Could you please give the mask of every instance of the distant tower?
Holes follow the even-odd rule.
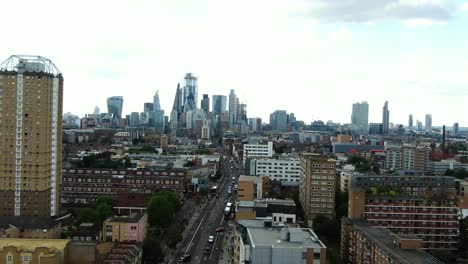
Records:
[[[459,133],[459,123],[454,123],[453,126],[453,132],[454,136],[458,135]]]
[[[100,113],[100,108],[97,106],[95,106],[93,113],[95,115],[99,115]]]
[[[425,130],[428,131],[432,131],[432,115],[430,114],[426,114],[425,119]]]
[[[360,127],[360,128],[367,129],[368,123],[369,106],[367,102],[363,101],[362,103],[357,102],[352,105],[352,111],[351,120],[352,124],[353,124]]]
[[[411,129],[413,128],[413,116],[411,113],[409,116],[408,124],[408,128]]]
[[[229,110],[228,108],[229,114],[229,122],[231,128],[236,121],[237,121],[237,97],[235,94],[234,89],[231,89],[229,96]]]
[[[384,134],[388,134],[389,128],[389,115],[390,115],[388,107],[388,101],[386,101],[383,108],[382,127],[382,133]]]
[[[226,103],[227,99],[226,96],[222,95],[213,95],[212,98],[212,110],[214,115],[220,115],[225,112],[226,112]]]
[[[155,95],[153,97],[153,111],[156,111],[161,110],[160,101],[159,95],[159,91],[156,91]]]
[[[198,96],[198,92],[197,77],[196,77],[191,73],[187,73],[185,76],[184,80],[183,95],[183,111],[186,112],[197,109]]]
[[[62,114],[63,86],[64,80],[62,74],[50,59],[38,56],[21,56],[13,55],[0,64],[0,131],[1,135],[0,152],[0,217],[11,216],[39,216],[43,217],[59,215],[61,202],[60,196],[62,177]]]
[[[208,94],[203,94],[203,99],[201,101],[201,109],[203,109],[207,115],[210,111],[210,107],[209,106],[210,104],[210,100]]]
[[[114,97],[109,97],[107,100],[108,113],[111,113],[113,116],[113,122],[112,122],[114,126],[119,127],[122,119],[123,100],[123,96],[112,96]]]

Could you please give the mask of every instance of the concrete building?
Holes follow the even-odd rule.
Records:
[[[287,186],[299,186],[300,182],[300,161],[298,157],[280,156],[279,155],[278,159],[266,158],[260,158],[252,159],[248,162],[249,166],[249,174],[255,176],[269,176],[270,180],[275,181],[279,181],[282,185]]]
[[[341,143],[351,143],[352,141],[352,136],[347,134],[338,134],[336,138],[336,142]]]
[[[366,145],[350,143],[345,143],[333,142],[332,145],[332,150],[334,154],[341,153],[349,153],[357,151],[364,151],[368,152],[377,151],[381,151],[385,149],[385,145]]]
[[[429,132],[432,131],[432,115],[430,114],[426,114],[425,117],[425,131]]]
[[[382,121],[382,133],[384,134],[388,134],[389,130],[389,119],[390,113],[388,107],[388,102],[386,101],[383,108]]]
[[[256,199],[253,201],[242,201],[237,203],[235,211],[235,220],[238,221],[244,219],[264,219],[262,220],[270,219],[273,224],[289,224],[296,223],[296,205],[293,199],[277,199],[267,198],[265,199]]]
[[[349,194],[348,219],[366,219],[373,226],[381,226],[386,227],[393,232],[399,234],[413,234],[422,239],[422,249],[429,250],[456,250],[457,241],[459,233],[459,209],[457,203],[455,184],[455,178],[446,176],[395,176],[384,175],[380,176],[359,176],[353,177]]]
[[[52,62],[45,58],[37,56],[17,56],[13,55],[0,65],[0,134],[1,138],[0,147],[0,205],[0,216],[52,216],[60,214],[60,199],[62,156],[62,115],[63,81],[62,75]]]
[[[459,133],[459,123],[454,123],[452,127],[452,132],[454,136],[457,136]]]
[[[430,161],[429,164],[429,169],[432,173],[434,175],[445,175],[448,169],[449,170],[453,170],[460,169],[464,167],[462,163],[453,159],[445,159],[447,160],[434,161]],[[464,166],[468,167],[468,164]]]
[[[266,157],[268,158],[273,156],[273,142],[270,141],[266,144],[244,144],[243,147],[243,160],[245,164],[246,159],[253,158],[262,157]]]
[[[413,129],[413,115],[411,114],[409,115],[408,124],[408,129],[411,129],[409,130]]]
[[[301,156],[301,172],[300,176],[301,180],[301,184],[299,188],[299,201],[300,199],[304,212],[305,220],[311,227],[313,218],[320,214],[332,218],[334,217],[336,176],[336,161],[331,159],[326,156],[313,153],[303,153]]]
[[[341,244],[341,255],[345,263],[363,264],[404,263],[424,263],[443,264],[443,263],[422,250],[422,240],[416,236],[408,234],[396,234],[384,227],[374,227],[366,221],[343,219],[342,223]]]
[[[430,171],[430,165],[429,160],[430,148],[425,146],[401,145],[387,145],[385,148],[386,163],[385,161],[387,171],[388,170],[404,170],[417,171],[421,172]]]
[[[63,264],[67,263],[67,253],[70,240],[66,239],[49,239],[45,240],[37,239],[27,239],[3,238],[0,241],[0,263],[8,264],[27,263],[35,264],[36,263],[59,264]]]
[[[0,238],[20,238],[43,239],[56,239],[60,238],[61,232],[61,227],[60,223],[48,217],[17,216],[4,216],[0,218]]]
[[[143,242],[146,238],[148,222],[148,216],[145,212],[145,214],[133,214],[126,216],[111,217],[107,219],[103,222],[103,241],[112,242]]]
[[[353,104],[352,108],[351,123],[361,129],[367,130],[368,123],[369,107],[368,103],[365,100],[361,103],[358,102]]]
[[[269,190],[269,176],[260,176],[262,177],[241,175],[238,180],[237,200],[242,201],[252,201],[255,199],[261,199],[267,195]]]
[[[326,247],[312,230],[307,228],[300,228],[293,225],[286,227],[278,227],[266,226],[264,221],[259,220],[241,220],[237,226],[235,235],[234,264],[241,264],[249,263],[272,264],[294,263],[313,264],[326,264]]]

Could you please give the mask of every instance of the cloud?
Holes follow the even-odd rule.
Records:
[[[348,28],[343,27],[335,31],[330,33],[330,35],[329,35],[331,40],[337,42],[342,42],[348,40],[352,37],[352,33],[351,32]]]
[[[464,11],[468,11],[468,2],[464,3],[460,6],[460,8],[463,12]]]
[[[445,21],[450,20],[454,14],[454,4],[452,0],[354,0],[296,0],[289,9],[292,16],[301,16],[310,17],[318,20],[323,23],[348,22],[368,22],[385,19],[410,20]]]

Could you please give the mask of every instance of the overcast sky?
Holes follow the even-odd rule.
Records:
[[[468,1],[428,0],[198,0],[117,1],[90,0],[72,1],[5,1],[1,3],[0,59],[4,60],[13,54],[41,55],[53,60],[65,77],[64,100],[64,111],[82,115],[92,112],[97,104],[106,113],[106,97],[119,95],[124,96],[124,113],[143,110],[143,103],[152,101],[153,94],[159,90],[162,105],[168,116],[171,109],[177,83],[182,82],[185,72],[192,72],[199,77],[199,99],[204,94],[228,94],[232,88],[248,106],[247,111],[249,117],[261,117],[268,122],[268,115],[276,109],[284,109],[308,123],[315,119],[350,122],[352,102],[368,101],[370,105],[370,122],[381,122],[383,102],[389,100],[390,122],[407,124],[408,116],[411,112],[416,120],[424,120],[425,113],[432,113],[434,125],[459,123],[468,127]]]

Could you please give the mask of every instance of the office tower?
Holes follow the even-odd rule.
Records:
[[[362,103],[357,102],[352,105],[352,113],[351,120],[352,124],[357,126],[363,129],[367,129],[368,123],[369,106],[367,102],[363,101]]]
[[[454,123],[453,126],[453,131],[452,131],[454,136],[458,135],[459,133],[459,123]]]
[[[212,98],[212,110],[214,115],[219,115],[224,112],[226,112],[226,106],[227,100],[226,96],[222,95],[213,95]]]
[[[183,95],[183,106],[184,112],[190,111],[196,109],[197,109],[198,95],[198,91],[197,78],[191,73],[187,73],[185,76],[184,80]]]
[[[146,113],[150,113],[148,112],[153,111],[154,104],[152,103],[147,102],[145,103],[144,104],[144,111],[142,112]]]
[[[383,108],[382,128],[382,132],[383,134],[387,134],[389,131],[389,116],[390,114],[388,108],[388,102],[386,101]]]
[[[178,82],[175,95],[173,105],[172,111],[175,111],[177,114],[177,119],[178,119],[183,110],[183,103],[182,105],[183,99],[183,91]],[[172,122],[172,117],[171,120]]]
[[[159,95],[159,91],[156,91],[155,95],[153,97],[153,109],[151,110],[156,111],[161,110],[160,100]]]
[[[409,116],[408,124],[408,128],[411,129],[413,128],[413,116],[411,113]]]
[[[254,133],[261,133],[262,131],[262,119],[258,117],[256,118],[250,118],[248,119],[250,131]]]
[[[170,131],[172,135],[176,135],[178,124],[178,115],[177,111],[173,110],[172,110],[170,114]]]
[[[231,89],[229,96],[229,124],[231,128],[233,125],[237,120],[237,103],[238,103],[237,99],[238,99],[234,91],[234,89]]]
[[[423,126],[421,121],[417,121],[416,123],[417,125],[417,131],[422,131],[423,130]]]
[[[165,126],[165,121],[164,110],[158,110],[156,111],[151,111],[149,114],[148,121],[149,119],[149,127],[155,128],[156,133],[160,134],[164,134]]]
[[[296,118],[294,114],[295,113],[290,113],[288,116],[288,124],[295,122],[296,122]]]
[[[108,113],[113,115],[112,116],[112,126],[119,127],[120,127],[120,123],[122,118],[123,98],[122,96],[112,96],[114,97],[109,97],[107,100]]]
[[[432,115],[430,114],[426,114],[425,117],[425,130],[428,131],[432,131]]]
[[[0,216],[54,216],[60,214],[60,200],[62,157],[62,110],[63,88],[63,76],[51,60],[38,56],[19,56],[13,55],[0,65],[0,133],[1,137],[0,148]]]
[[[210,104],[210,100],[208,94],[203,94],[203,99],[201,101],[201,109],[203,109],[207,115],[210,111],[210,107],[209,106]]]
[[[93,114],[96,115],[100,114],[100,108],[97,106],[96,105],[93,111]]]
[[[130,116],[129,125],[131,127],[138,127],[139,121],[139,113],[137,112],[131,112]]]
[[[287,130],[287,112],[284,110],[277,110],[271,114],[270,115],[270,121],[271,129],[274,131],[282,132],[286,132]]]
[[[246,124],[248,123],[247,116],[247,104],[243,103],[238,105],[239,110],[238,113],[239,113],[238,120],[236,121]]]
[[[304,153],[300,155],[301,165],[301,171],[300,175],[301,183],[299,189],[299,199],[303,208],[305,220],[310,226],[313,219],[318,215],[323,215],[332,219],[334,218],[336,174],[336,161],[328,158],[327,156],[313,153]]]

